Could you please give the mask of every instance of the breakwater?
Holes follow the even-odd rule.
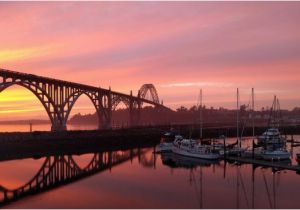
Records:
[[[53,132],[39,132],[25,133],[21,132],[5,133],[0,133],[0,161],[5,160],[30,157],[36,157],[60,154],[79,154],[93,152],[124,150],[136,147],[147,147],[156,145],[160,141],[160,137],[162,132],[160,129],[148,128],[142,129],[126,129],[114,130],[92,131],[75,131]]]

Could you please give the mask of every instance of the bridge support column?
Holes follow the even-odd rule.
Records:
[[[100,120],[99,127],[98,125],[99,129],[110,129],[111,127],[111,111],[106,109],[102,109],[101,111],[100,109],[100,114],[98,114],[98,116]]]
[[[134,101],[134,98],[132,96],[132,90],[130,96],[131,96],[130,100],[129,109],[130,125],[131,127],[136,126],[138,126],[140,124],[141,112],[141,102],[140,100],[136,101]],[[140,97],[140,94],[137,96]]]
[[[102,129],[110,129],[111,127],[112,108],[112,101],[111,90],[109,89],[108,93],[99,93],[98,100],[99,100],[99,104],[97,112],[99,121],[99,130]]]
[[[63,117],[64,117],[63,114],[55,113],[54,114],[54,118],[53,116],[54,120],[52,121],[51,130],[51,131],[55,132],[62,131],[66,131],[67,129],[66,123]],[[60,115],[59,117],[57,116]]]
[[[65,125],[63,125],[55,123],[56,124],[52,124],[51,129],[51,131],[55,132],[62,131],[66,131],[67,130],[67,126]]]

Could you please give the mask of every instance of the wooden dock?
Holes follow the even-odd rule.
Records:
[[[245,163],[252,164],[260,166],[270,167],[278,169],[290,170],[298,172],[300,172],[300,165],[290,165],[289,163],[282,161],[268,161],[264,160],[256,159],[245,157],[240,157],[228,156],[227,155],[226,160],[235,161],[239,163]]]

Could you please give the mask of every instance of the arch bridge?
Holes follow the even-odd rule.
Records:
[[[129,110],[129,118],[130,126],[139,125],[141,113],[142,104],[152,105],[157,108],[169,109],[160,103],[156,89],[152,84],[144,84],[139,91],[137,96],[134,96],[131,91],[129,95],[107,89],[66,81],[55,79],[3,69],[0,69],[0,93],[10,86],[15,85],[22,86],[29,90],[37,97],[44,107],[48,115],[52,125],[51,130],[54,131],[62,131],[67,129],[66,125],[72,108],[80,96],[84,94],[90,99],[96,110],[99,121],[99,129],[106,129],[111,127],[112,110],[115,110],[119,103],[123,102]],[[150,92],[150,99],[145,98],[148,92]]]
[[[80,167],[71,155],[65,155],[49,156],[45,158],[45,160],[35,175],[27,182],[21,186],[14,189],[10,189],[4,186],[0,185],[0,206],[5,205],[13,201],[16,201],[25,197],[29,195],[32,195],[47,191],[64,185],[70,184],[77,181],[94,175],[104,171],[109,170],[118,165],[133,159],[133,158],[142,156],[149,150],[134,149],[130,149],[132,150],[122,151],[98,152],[93,154],[93,157],[85,167]]]

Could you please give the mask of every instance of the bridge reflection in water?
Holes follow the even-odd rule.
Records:
[[[106,170],[111,170],[111,168],[132,159],[137,156],[139,161],[147,166],[153,166],[153,160],[149,160],[143,155],[150,149],[140,149],[138,148],[125,151],[121,151],[105,152],[94,153],[92,158],[90,162],[84,168],[80,167],[71,155],[65,155],[51,156],[47,157],[42,165],[36,174],[25,184],[17,188],[13,189],[9,189],[4,186],[0,186],[0,206],[4,205],[22,198],[28,195],[32,195],[74,182],[81,179],[85,178]]]
[[[153,148],[136,148],[124,151],[103,152],[89,153],[82,156],[72,155],[62,155],[50,156],[36,161],[33,165],[38,167],[29,181],[14,189],[9,189],[3,185],[0,190],[1,199],[0,205],[15,208],[44,208],[62,208],[78,207],[99,208],[103,207],[116,208],[214,208],[280,208],[285,207],[294,208],[298,206],[297,194],[291,192],[298,191],[299,177],[294,171],[283,170],[279,171],[275,168],[266,168],[261,166],[249,164],[237,164],[236,162],[199,160],[176,155],[171,153],[167,154],[153,154]],[[61,190],[43,194],[43,200],[37,194],[59,188]],[[23,202],[11,202],[20,200],[29,195],[36,195]],[[99,177],[96,174],[114,169],[115,173],[102,173]],[[8,177],[2,184],[8,186],[11,181]],[[76,182],[95,175],[94,179],[88,179],[83,182]],[[66,189],[61,186],[73,183]],[[32,171],[32,167],[28,163],[27,167]],[[54,195],[58,195],[55,199],[51,198]],[[76,194],[81,196],[75,199]]]

